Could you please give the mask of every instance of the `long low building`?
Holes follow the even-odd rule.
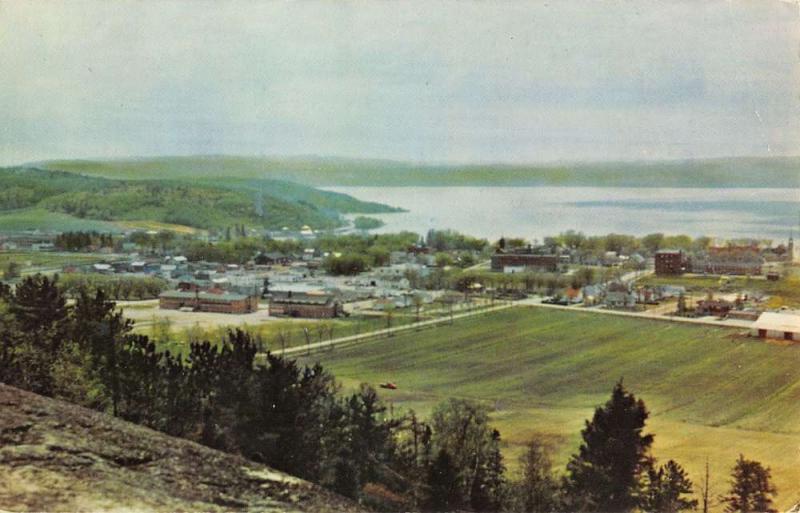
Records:
[[[751,328],[751,335],[763,338],[781,339],[786,340],[800,341],[800,315],[792,313],[763,312],[753,324]]]
[[[259,297],[220,291],[188,291],[172,290],[163,292],[159,296],[159,305],[161,309],[175,309],[190,308],[195,311],[219,313],[228,313],[237,314],[257,312]]]
[[[504,272],[508,273],[530,271],[544,271],[553,272],[557,271],[560,258],[556,255],[545,255],[532,253],[530,250],[520,250],[513,252],[507,252],[499,250],[491,256],[491,271]]]
[[[324,293],[288,291],[274,291],[270,293],[269,314],[276,316],[284,316],[308,318],[333,318],[342,313],[341,305],[333,295]]]

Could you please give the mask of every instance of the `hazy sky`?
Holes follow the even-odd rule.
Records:
[[[223,2],[61,2],[0,0],[0,164],[48,158],[213,153],[242,154],[308,154],[377,157],[423,161],[499,161],[588,160],[800,154],[800,7],[797,2],[774,0],[729,1],[541,2]]]

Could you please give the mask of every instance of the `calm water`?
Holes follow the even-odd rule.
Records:
[[[656,232],[707,235],[730,238],[743,237],[786,239],[792,226],[797,237],[800,208],[800,189],[699,189],[539,187],[333,187],[327,189],[348,194],[359,199],[378,202],[404,208],[409,212],[375,215],[387,224],[376,232],[391,232],[407,230],[423,233],[432,228],[440,229],[451,228],[467,234],[494,239],[504,235],[539,239],[571,228],[589,234],[603,234],[613,232],[640,235]]]

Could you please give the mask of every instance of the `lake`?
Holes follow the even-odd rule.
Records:
[[[570,187],[329,187],[325,189],[348,194],[361,200],[374,201],[406,209],[403,213],[369,215],[387,223],[377,233],[409,230],[423,234],[430,229],[452,229],[475,236],[496,239],[502,236],[514,236],[537,239],[571,229],[594,235],[614,232],[637,235],[659,232],[671,234],[705,235],[728,238],[766,238],[778,241],[786,239],[793,227],[797,236],[800,210],[800,189],[766,189],[618,188]]]

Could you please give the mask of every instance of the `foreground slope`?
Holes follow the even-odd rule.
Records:
[[[309,483],[261,465],[190,442],[165,435],[106,415],[0,384],[0,510],[23,511],[247,511],[347,512],[359,510],[353,503]]]
[[[381,392],[400,409],[409,407],[425,415],[434,404],[450,396],[480,400],[493,409],[493,420],[507,443],[506,454],[512,466],[524,443],[536,435],[553,443],[560,468],[577,448],[584,419],[590,418],[595,407],[606,401],[615,382],[623,376],[626,387],[645,400],[652,413],[648,428],[655,434],[654,455],[663,460],[674,458],[686,466],[695,482],[699,484],[707,457],[710,464],[715,495],[727,491],[730,468],[740,452],[771,467],[780,493],[778,504],[787,508],[800,500],[800,375],[800,346],[768,343],[747,336],[746,330],[528,307],[519,307],[442,327],[399,335],[391,338],[313,355],[349,387],[361,382],[394,381],[400,389]]]

